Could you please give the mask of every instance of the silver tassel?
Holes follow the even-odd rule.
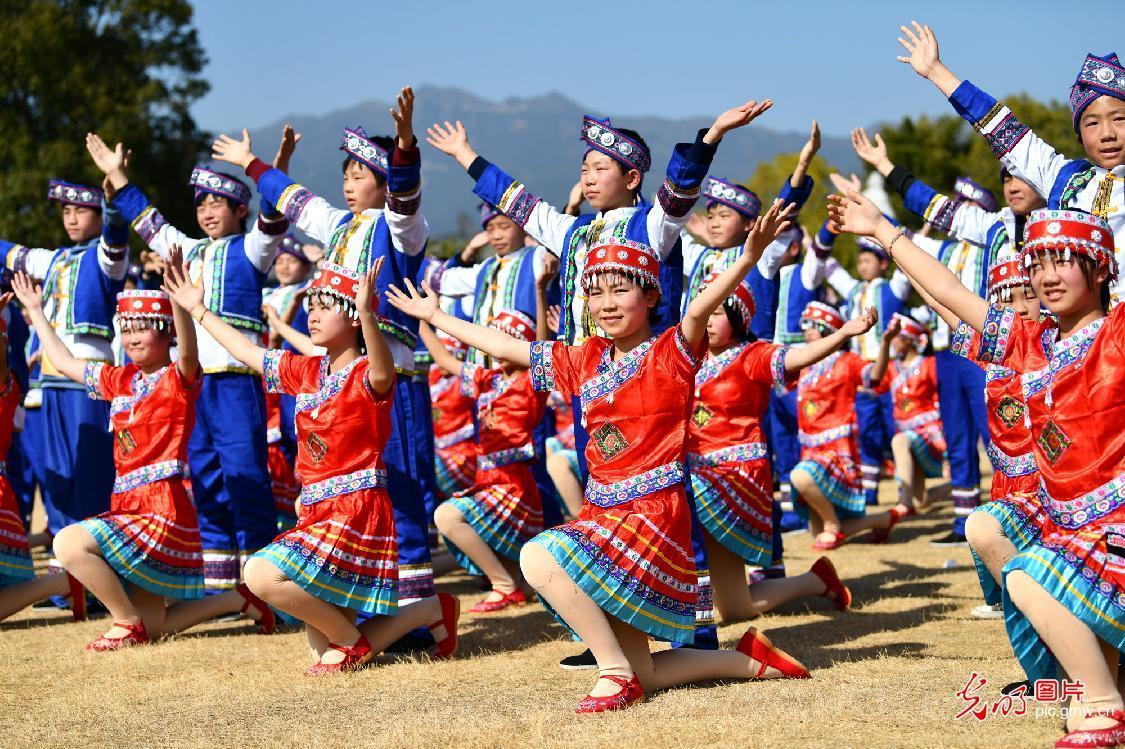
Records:
[[[1065,249],[1064,257],[1064,261],[1070,262],[1071,258],[1071,250],[1069,246]]]

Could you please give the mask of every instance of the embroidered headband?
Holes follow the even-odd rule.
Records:
[[[487,202],[483,202],[480,206],[480,221],[482,229],[485,229],[491,220],[503,214],[499,209]]]
[[[750,322],[756,311],[756,304],[754,296],[748,281],[743,279],[724,303],[732,304],[741,318],[745,328],[749,329]],[[702,287],[706,287],[714,281],[721,273],[713,272],[705,277],[702,283]]]
[[[311,297],[316,295],[332,297],[336,302],[337,311],[345,314],[352,319],[357,319],[356,301],[359,289],[359,274],[345,267],[331,263],[325,263],[316,271],[308,288],[307,295]]]
[[[1108,267],[1110,280],[1116,279],[1118,270],[1114,252],[1114,236],[1105,219],[1091,214],[1079,211],[1036,209],[1029,215],[1025,230],[1025,241],[1021,254],[1023,266],[1030,268],[1033,255],[1045,252],[1060,253],[1064,260],[1069,260],[1073,252],[1091,259],[1096,265]]]
[[[436,330],[436,335],[439,342],[447,349],[456,356],[460,355],[462,356],[467,352],[469,347],[465,343],[441,330]]]
[[[340,149],[345,151],[351,157],[370,168],[385,179],[389,173],[389,152],[370,139],[364,128],[358,126],[354,129],[346,128],[343,135]]]
[[[920,351],[924,349],[929,338],[929,330],[923,325],[913,318],[899,313],[895,313],[891,318],[899,320],[901,325],[899,335],[906,339],[910,342]]]
[[[518,310],[512,309],[506,309],[497,314],[492,320],[489,326],[514,337],[529,342],[536,341],[536,323],[529,316]]]
[[[607,155],[631,169],[636,169],[643,174],[651,168],[651,157],[647,149],[635,140],[613,127],[609,118],[600,120],[588,115],[584,115],[580,139],[588,143],[584,156],[592,150],[596,150]]]
[[[1073,122],[1075,133],[1079,131],[1079,121],[1083,112],[1094,100],[1104,95],[1125,100],[1125,70],[1115,52],[1103,56],[1087,55],[1072,87],[1070,94],[1070,103],[1073,113]]]
[[[288,254],[307,264],[312,263],[304,252],[302,244],[291,234],[286,234],[281,241],[278,250],[278,254]]]
[[[50,179],[48,185],[47,197],[49,201],[55,201],[60,203],[93,208],[101,210],[104,196],[103,191],[99,188],[57,179]]]
[[[716,204],[721,204],[731,208],[749,219],[754,219],[759,217],[761,210],[761,201],[757,195],[748,188],[728,181],[722,178],[708,177],[704,185],[703,192],[708,208]]]
[[[202,194],[212,194],[230,199],[244,205],[248,205],[251,197],[251,192],[248,186],[235,177],[221,172],[217,172],[203,167],[194,167],[188,184],[195,188],[194,198],[199,199]]]
[[[150,322],[158,331],[167,332],[173,329],[173,312],[171,300],[165,292],[158,290],[144,290],[136,289],[123,291],[117,294],[116,316],[124,329],[129,322],[140,321]]]
[[[840,330],[846,322],[837,309],[825,303],[817,301],[811,301],[801,315],[802,329],[806,329],[814,324],[822,325],[834,332]]]
[[[994,212],[1000,208],[993,193],[967,176],[963,176],[956,179],[954,185],[954,191],[959,197],[978,203],[985,211]]]
[[[581,287],[588,293],[594,276],[606,273],[617,273],[648,287],[660,290],[659,279],[660,264],[654,251],[646,244],[625,239],[615,239],[610,243],[594,246],[587,255],[587,261],[581,277]]]

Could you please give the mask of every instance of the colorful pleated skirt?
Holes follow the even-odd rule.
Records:
[[[638,482],[632,482],[632,488],[600,485],[591,478],[584,503],[578,518],[539,534],[529,542],[543,546],[577,586],[590,596],[606,613],[658,639],[679,643],[693,643],[698,595],[697,573],[691,543],[691,518],[683,483],[684,477],[682,466],[676,475],[665,470],[660,479],[653,479],[648,483],[664,486],[639,497]],[[623,494],[637,497],[614,504]],[[591,496],[607,506],[592,504]]]
[[[936,421],[909,429],[903,430],[909,441],[909,446],[914,459],[922,468],[926,478],[940,478],[942,474],[942,468],[946,452],[946,444],[943,433],[941,421]]]
[[[20,583],[34,578],[34,568],[30,553],[26,529],[19,511],[17,498],[7,478],[0,474],[0,588]]]
[[[855,441],[850,437],[814,447],[802,447],[801,461],[792,469],[805,471],[833,506],[841,518],[864,516],[866,511],[866,501]],[[797,504],[797,513],[807,518],[808,508],[803,500]]]
[[[1027,619],[1012,603],[1007,590],[1007,577],[1017,571],[1025,573],[1114,649],[1125,650],[1125,536],[1118,533],[1125,525],[1125,507],[1120,506],[1099,519],[1077,528],[1068,528],[1050,506],[1050,500],[1040,493],[1039,500],[1044,508],[1040,540],[1032,539],[1004,567],[1005,588],[1003,598],[1006,626],[1011,644],[1029,679],[1054,678],[1058,671],[1054,657]]]
[[[1014,545],[1018,552],[1022,552],[1041,539],[1045,515],[1036,493],[1023,493],[1010,495],[983,505],[974,510],[972,514],[983,513],[994,519],[1000,526],[1005,537]],[[977,573],[986,602],[991,605],[1002,602],[1002,589],[975,552],[971,550]]]
[[[399,585],[398,574],[398,549],[392,505],[385,488],[375,487],[329,497],[302,506],[296,527],[280,534],[268,545],[254,555],[270,562],[288,578],[313,595],[332,604],[371,615],[391,615],[397,610]],[[305,487],[305,497],[315,496],[316,484]]]
[[[437,447],[435,451],[435,470],[440,500],[446,500],[471,488],[474,484],[477,467],[477,446],[474,440],[470,438],[444,447]]]
[[[197,515],[180,476],[171,476],[112,495],[110,511],[85,520],[80,523],[94,538],[104,559],[122,579],[155,594],[174,599],[195,599],[204,596],[204,564]]]
[[[773,557],[772,476],[768,458],[710,465],[692,461],[690,476],[691,497],[701,525],[716,540],[750,565],[764,567],[769,565]]]
[[[543,531],[543,518],[541,497],[528,461],[521,461],[489,470],[478,470],[475,486],[447,501],[458,509],[468,525],[500,557],[518,562],[520,551],[529,540]],[[482,574],[478,567],[459,549],[447,539],[446,544],[459,564],[473,574]]]

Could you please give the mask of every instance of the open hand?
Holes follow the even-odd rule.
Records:
[[[918,75],[928,79],[941,63],[937,39],[932,29],[927,25],[922,25],[915,21],[911,21],[910,27],[904,25],[899,27],[904,36],[897,39],[909,54],[896,57],[897,61],[909,64]]]
[[[862,183],[857,175],[852,174],[847,178],[838,173],[834,172],[829,174],[829,179],[832,183],[835,190],[840,194],[846,194],[850,189],[860,193],[862,189]]]
[[[13,275],[12,282],[13,292],[26,311],[42,310],[42,290],[25,272],[20,272]]]
[[[758,220],[744,242],[744,255],[749,255],[752,261],[757,262],[766,247],[791,225],[791,220],[796,212],[796,205],[791,203],[783,207],[783,202],[777,198],[770,207]]]
[[[225,161],[245,169],[257,158],[252,151],[252,143],[248,130],[243,127],[241,139],[237,140],[224,134],[219,135],[212,145],[212,157],[217,160]]]
[[[816,155],[820,148],[821,144],[821,135],[818,123],[815,119],[812,122],[810,135],[803,147],[799,155],[799,163],[806,165],[810,164],[812,160]]]
[[[459,119],[455,124],[447,121],[442,124],[436,123],[427,130],[427,142],[440,151],[456,159],[462,164],[468,153],[472,151],[465,128]]]
[[[841,328],[841,333],[850,338],[864,334],[874,326],[878,320],[878,311],[873,307],[867,307],[861,316],[848,320]]]
[[[745,126],[774,106],[772,100],[766,99],[760,103],[755,100],[751,100],[739,106],[726,111],[719,115],[703,140],[709,144],[717,143],[727,132]]]
[[[296,133],[292,125],[286,124],[283,128],[277,152],[273,160],[273,167],[288,174],[291,158],[296,148],[302,137],[300,133]]]
[[[202,286],[202,278],[198,284],[194,284],[190,281],[187,267],[183,260],[182,249],[175,245],[171,251],[166,266],[162,288],[171,297],[172,301],[193,316],[200,309],[204,307],[204,290]]]
[[[390,113],[395,122],[396,130],[396,147],[404,150],[413,147],[415,139],[413,127],[414,93],[411,86],[405,86],[399,93],[396,100],[396,107],[390,108]]]
[[[536,275],[536,282],[539,288],[546,289],[554,278],[558,275],[560,265],[559,260],[555,255],[546,251],[543,255],[543,262],[542,267]]]
[[[385,257],[381,256],[376,258],[370,269],[365,273],[361,275],[357,291],[356,309],[359,315],[374,314],[378,302],[375,298],[376,280],[384,265]]]
[[[894,168],[889,159],[888,150],[880,134],[876,132],[873,143],[869,138],[864,128],[857,128],[851,131],[851,142],[856,153],[859,157],[885,176]]]
[[[548,329],[558,334],[560,329],[561,307],[560,305],[550,305],[547,309],[546,313]]]
[[[871,200],[854,190],[850,190],[843,196],[834,194],[829,196],[829,208],[830,229],[838,233],[846,232],[864,236],[873,236],[880,222],[884,219],[880,211]]]
[[[896,316],[889,321],[884,331],[882,338],[883,344],[889,346],[890,343],[901,331],[902,324],[900,319]]]
[[[691,213],[685,226],[686,231],[700,241],[706,241],[708,234],[708,225],[706,217],[702,214],[694,212]]]
[[[124,174],[127,163],[128,153],[122,143],[117,143],[114,149],[110,149],[104,141],[96,133],[86,133],[86,147],[95,164],[107,177],[116,174]]]
[[[405,291],[392,284],[386,293],[387,301],[395,308],[417,319],[431,322],[438,309],[438,295],[433,291],[428,282],[423,281],[421,285],[422,293],[418,291],[410,279],[406,277],[404,281]]]

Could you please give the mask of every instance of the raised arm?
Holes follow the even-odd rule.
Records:
[[[888,322],[881,339],[879,350],[868,376],[871,383],[878,383],[883,380],[890,360],[890,350],[893,339],[901,330],[901,322],[896,318]]]
[[[808,367],[840,349],[850,339],[866,333],[878,320],[878,313],[872,306],[865,310],[862,316],[850,319],[841,329],[819,339],[800,346],[789,347],[785,352],[784,365],[787,372],[793,372]]]
[[[385,215],[393,247],[408,255],[415,255],[424,251],[429,234],[429,228],[421,211],[420,154],[413,128],[414,94],[412,87],[406,85],[398,94],[395,107],[391,108],[390,112],[396,126],[395,147],[389,157],[386,206]]]
[[[282,318],[270,304],[264,304],[262,308],[263,314],[272,331],[276,333],[279,337],[290,344],[303,356],[317,356],[317,348],[310,337],[292,327],[289,322]]]
[[[166,268],[163,289],[178,305],[188,312],[192,320],[202,326],[216,341],[241,362],[259,374],[263,372],[263,358],[268,350],[252,343],[244,334],[226,323],[208,310],[204,303],[204,292],[202,286],[193,285],[188,279],[187,268],[169,263]]]
[[[193,321],[187,310],[177,303],[176,299],[172,296],[171,301],[175,328],[178,354],[176,365],[181,376],[186,384],[193,386],[200,372],[197,337]],[[175,247],[170,256],[169,264],[177,268],[183,267],[183,261],[182,248]]]
[[[419,334],[438,367],[448,374],[460,377],[462,370],[462,362],[459,360],[442,345],[431,326],[426,321],[419,321]]]
[[[27,311],[32,324],[40,341],[40,349],[58,371],[74,382],[83,383],[85,379],[85,362],[74,357],[55,331],[43,313],[42,302],[42,289],[32,281],[27,274],[21,272],[14,275],[12,283],[14,292],[21,304]]]
[[[924,286],[937,301],[978,331],[982,329],[988,308],[987,302],[965,287],[948,268],[919,248],[905,236],[903,228],[893,226],[870,200],[850,190],[847,196],[830,195],[829,211],[834,229],[872,237],[886,248],[901,269],[915,279],[926,279]]]
[[[761,216],[745,241],[741,255],[709,284],[688,304],[680,324],[684,335],[690,346],[694,348],[704,337],[708,318],[730,295],[758,260],[767,245],[788,228],[795,207],[791,205],[783,208],[779,199]]]
[[[941,304],[923,287],[907,274],[905,274],[914,288],[922,298],[926,305],[936,312],[951,328],[956,329],[962,321],[947,308]]]
[[[391,284],[386,295],[389,303],[401,311],[442,330],[472,347],[480,350],[493,357],[507,360],[524,367],[530,367],[531,343],[517,339],[498,330],[458,319],[442,311],[438,305],[438,296],[426,282],[422,281],[422,294],[408,277],[403,290]]]
[[[375,309],[376,279],[384,264],[385,257],[380,256],[373,263],[371,268],[361,276],[357,294],[356,308],[368,357],[368,382],[373,391],[381,396],[385,394],[393,387],[395,373],[393,356],[387,343],[378,326],[378,319]]]

